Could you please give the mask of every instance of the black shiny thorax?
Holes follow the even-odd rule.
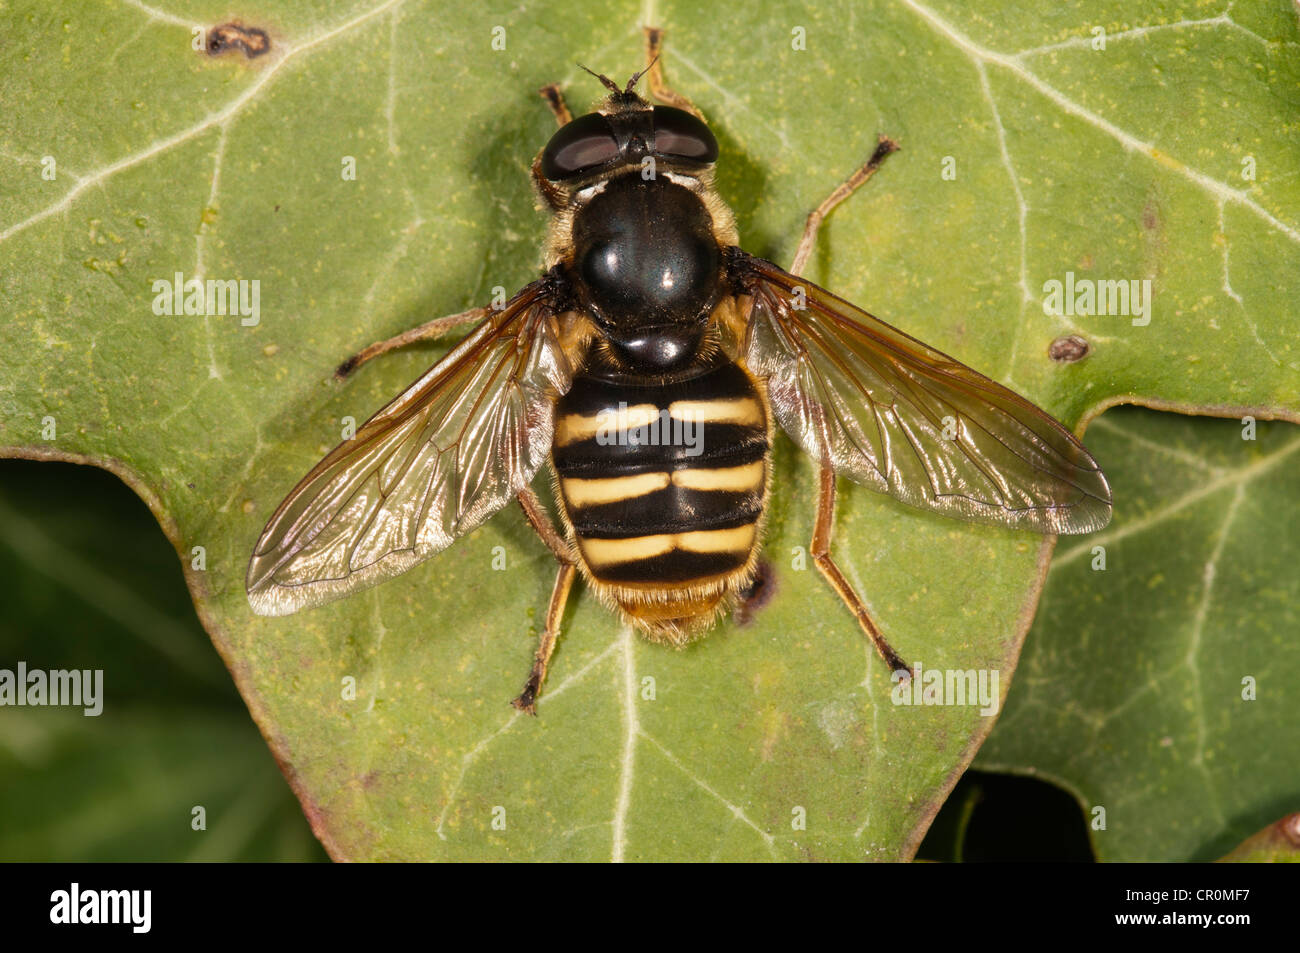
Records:
[[[714,235],[711,214],[697,193],[664,177],[633,170],[607,179],[602,190],[575,213],[572,229],[573,256],[571,280],[579,304],[590,313],[609,341],[613,356],[630,371],[655,375],[689,362],[699,350],[709,315],[722,293],[721,251]]]

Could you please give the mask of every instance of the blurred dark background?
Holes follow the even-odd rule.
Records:
[[[99,717],[85,717],[80,709],[0,707],[0,861],[327,861],[193,609],[176,554],[143,502],[115,476],[94,467],[0,459],[0,668],[14,669],[20,659],[31,669],[103,669],[105,702]],[[941,811],[918,854],[933,861],[1092,861],[1083,812],[1067,793],[1040,780],[970,772],[963,777]],[[194,808],[203,807],[207,829],[193,830]]]
[[[318,861],[327,860],[196,615],[175,552],[144,503],[116,477],[98,468],[0,459],[0,668],[14,669],[20,659],[31,669],[103,669],[103,714],[87,718],[79,708],[0,707],[0,861]],[[195,807],[204,808],[206,831],[191,828]]]

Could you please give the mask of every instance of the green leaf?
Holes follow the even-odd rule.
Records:
[[[1288,6],[1239,4],[1222,16],[1153,4],[1133,23],[1126,5],[1097,8],[1086,23],[1053,4],[973,14],[960,4],[765,4],[748,12],[660,2],[646,12],[623,5],[371,3],[277,3],[265,56],[194,52],[189,22],[211,26],[231,8],[198,2],[164,11],[136,2],[57,15],[35,2],[7,8],[17,41],[4,47],[0,127],[0,445],[7,454],[98,462],[127,478],[153,508],[189,566],[191,547],[205,546],[207,570],[187,574],[202,618],[331,854],[348,858],[906,858],[990,726],[974,707],[896,708],[886,671],[817,573],[793,568],[810,535],[812,470],[781,438],[767,552],[777,571],[777,595],[749,628],[728,624],[680,653],[634,640],[585,592],[571,609],[537,721],[512,714],[554,571],[513,508],[417,571],[343,603],[278,621],[253,619],[243,596],[242,573],[264,519],[302,473],[340,437],[343,417],[364,420],[442,351],[416,346],[335,385],[331,369],[361,345],[520,286],[536,274],[544,222],[533,209],[526,170],[554,126],[533,91],[558,79],[581,110],[601,92],[573,61],[621,76],[641,66],[640,17],[667,27],[666,76],[705,111],[723,144],[718,179],[749,251],[788,262],[807,212],[866,157],[882,131],[905,149],[822,230],[810,277],[1020,391],[1071,424],[1116,401],[1293,416],[1300,405],[1294,313],[1300,152],[1292,122],[1296,29]],[[1000,669],[1004,690],[1033,610],[1049,546],[1035,537],[947,522],[846,486],[837,519],[837,558],[894,644],[930,669]],[[154,315],[152,282],[176,274],[261,281],[260,319]],[[1068,274],[1102,280],[1153,280],[1152,319],[1044,315],[1043,286]],[[1093,355],[1069,366],[1046,358],[1049,343],[1070,332],[1089,339]],[[1089,48],[1094,25],[1109,31],[1104,52]],[[504,547],[507,570],[491,571],[494,547]],[[341,176],[345,155],[356,159],[356,180]],[[506,50],[490,47],[496,26],[505,27]]]
[[[1059,546],[1006,710],[975,762],[981,769],[1033,772],[1074,791],[1089,818],[1094,849],[1101,860],[1212,860],[1300,800],[1300,735],[1289,727],[1300,722],[1299,666],[1293,644],[1300,588],[1294,569],[1300,554],[1293,517],[1300,494],[1300,435],[1293,426],[1261,424],[1250,441],[1243,424],[1129,410],[1109,413],[1090,428],[1090,440],[1107,461],[1116,499],[1125,501],[1108,530]],[[1104,808],[1104,831],[1095,825],[1097,807]]]

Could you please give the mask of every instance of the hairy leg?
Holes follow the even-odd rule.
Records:
[[[703,120],[703,114],[688,98],[669,87],[663,77],[662,48],[664,31],[656,27],[644,27],[643,31],[645,36],[647,66],[644,72],[648,81],[650,91],[654,98],[664,103],[684,110]]]
[[[389,351],[421,341],[435,339],[458,327],[484,320],[493,310],[488,307],[478,307],[460,313],[438,318],[385,340],[374,343],[351,356],[336,368],[335,377],[343,380],[363,364]]]
[[[573,117],[564,99],[558,84],[552,83],[544,86],[539,90],[539,95],[544,99],[555,116],[558,126],[562,127],[572,121]]]
[[[796,250],[790,272],[797,275],[801,273],[811,254],[821,224],[833,209],[850,196],[870,178],[889,155],[900,148],[895,141],[882,135],[871,157],[841,184],[809,214],[802,236]]]
[[[831,556],[836,490],[836,477],[833,467],[827,462],[820,465],[818,502],[810,553],[817,568],[853,614],[878,653],[893,671],[904,670],[910,672],[911,668],[886,640],[862,601]],[[870,178],[886,157],[899,147],[893,140],[882,136],[870,159],[841,184],[809,215],[790,271],[797,276],[802,271],[813,249],[818,230],[828,214]],[[830,460],[827,438],[823,431],[822,440],[824,462]]]
[[[835,498],[835,473],[829,465],[823,464],[820,469],[820,482],[815,524],[809,551],[817,568],[853,614],[881,657],[890,667],[891,671],[905,670],[910,672],[911,668],[886,640],[858,595],[835,563],[831,555]]]
[[[529,487],[518,495],[519,502],[529,523],[554,554],[558,564],[558,571],[545,621],[531,670],[521,694],[511,702],[515,708],[529,714],[536,715],[536,701],[542,690],[551,658],[557,643],[564,611],[576,573],[576,565],[567,543],[555,527],[537,497]]]
[[[557,211],[563,207],[565,198],[563,191],[546,179],[541,170],[542,151],[539,151],[531,165],[531,173],[535,186],[542,198],[552,211]],[[548,84],[540,89],[539,93],[553,113],[558,126],[562,127],[572,121],[573,117],[557,84]]]

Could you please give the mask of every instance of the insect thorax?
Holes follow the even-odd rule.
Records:
[[[663,176],[647,177],[632,171],[613,177],[573,216],[572,282],[579,302],[600,326],[614,354],[627,368],[653,374],[679,368],[696,358],[708,316],[722,293],[721,251],[714,234],[711,214],[699,194]]]

